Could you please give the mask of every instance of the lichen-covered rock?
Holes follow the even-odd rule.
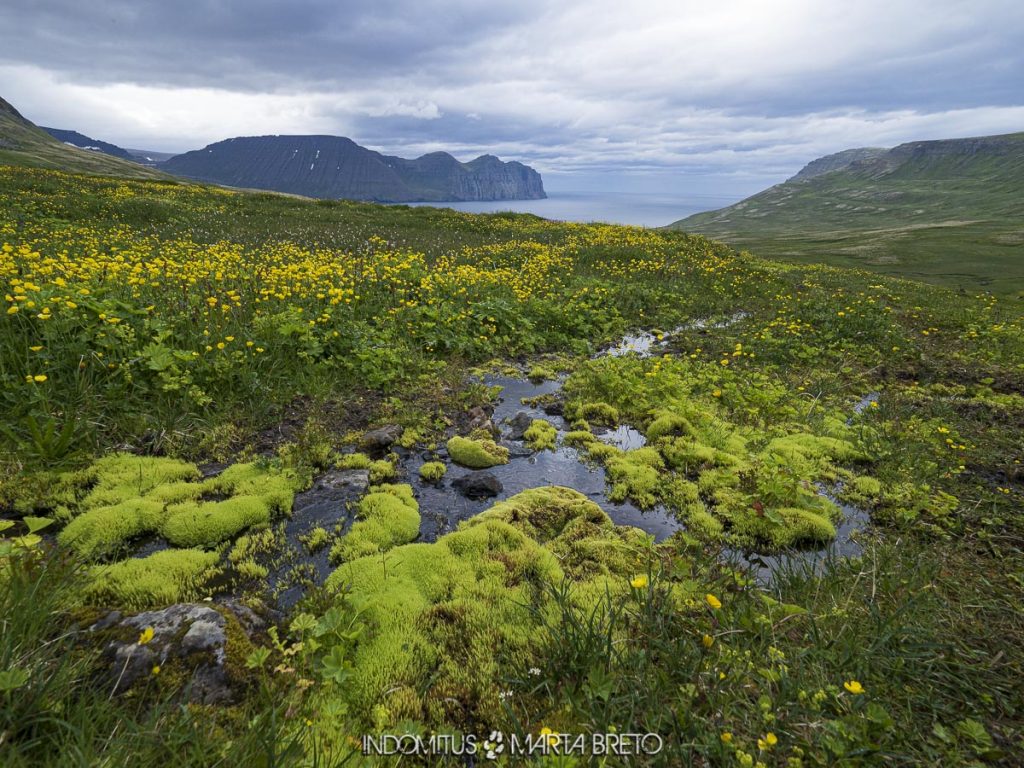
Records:
[[[173,674],[184,677],[182,691],[187,691],[190,703],[211,704],[230,702],[234,697],[227,665],[228,623],[223,613],[205,604],[174,604],[159,611],[148,611],[125,618],[116,613],[90,628],[95,633],[114,638],[107,643],[103,653],[109,664],[107,670],[113,690],[117,693],[124,692],[141,680]]]

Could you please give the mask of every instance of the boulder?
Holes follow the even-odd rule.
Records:
[[[126,618],[115,610],[91,627],[90,631],[114,637],[104,647],[104,657],[109,662],[108,673],[114,692],[121,693],[132,687],[135,683],[159,672],[154,668],[169,665],[183,665],[190,675],[187,687],[189,701],[198,704],[213,704],[229,702],[234,698],[226,668],[227,621],[222,613],[207,604],[174,604],[161,610],[143,612]],[[152,638],[144,639],[151,628]]]
[[[503,489],[503,485],[493,473],[484,471],[485,472],[474,472],[458,478],[453,481],[452,486],[465,496],[474,499],[487,498],[497,496]]]

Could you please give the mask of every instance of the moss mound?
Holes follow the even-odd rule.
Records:
[[[365,607],[366,631],[353,649],[353,671],[344,691],[351,709],[380,727],[411,717],[427,722],[497,724],[502,712],[500,680],[512,670],[532,666],[540,628],[552,609],[550,587],[568,578],[578,599],[590,602],[608,591],[621,595],[628,590],[628,577],[644,568],[651,551],[648,537],[635,529],[615,527],[598,506],[575,490],[558,487],[530,489],[497,504],[431,544],[410,544],[394,548],[386,563],[378,556],[362,557],[343,564],[328,578],[328,588],[345,591],[345,600],[356,600]]]
[[[371,488],[370,492],[359,502],[358,515],[359,519],[345,536],[332,548],[331,557],[336,561],[353,559],[382,552],[395,546],[413,541],[419,534],[420,521],[419,508],[410,486],[385,484]]]
[[[509,450],[488,439],[473,439],[456,436],[447,441],[447,449],[453,461],[468,468],[481,469],[509,463]]]
[[[202,587],[219,572],[216,565],[220,557],[218,553],[193,549],[161,551],[147,557],[130,559],[109,565],[95,566],[91,569],[92,581],[85,591],[85,601],[97,604],[113,604],[132,609],[142,609],[195,599],[201,596]]]
[[[534,419],[529,427],[524,431],[524,437],[530,447],[536,450],[554,449],[557,437],[557,431],[555,427],[544,419]]]
[[[419,470],[419,474],[422,479],[427,482],[436,482],[445,476],[447,469],[446,465],[440,461],[432,461],[423,463]]]

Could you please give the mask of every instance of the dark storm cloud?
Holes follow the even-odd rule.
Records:
[[[31,62],[91,83],[120,82],[170,86],[210,86],[252,91],[281,88],[308,83],[342,87],[348,82],[412,71],[458,51],[465,43],[531,19],[531,2],[522,2],[503,9],[471,0],[445,0],[433,3],[398,0],[306,0],[286,3],[263,0],[210,0],[186,2],[109,0],[92,4],[63,0],[12,0],[0,13],[5,22],[0,33],[0,61],[15,63]]]
[[[523,0],[516,2],[465,0],[384,0],[279,2],[227,0],[180,3],[141,1],[8,0],[0,10],[0,92],[38,122],[70,127],[124,145],[181,151],[233,135],[268,133],[340,133],[381,151],[405,156],[443,148],[464,159],[486,152],[530,162],[547,171],[681,172],[758,180],[785,177],[815,156],[853,146],[888,145],[914,139],[1005,132],[1024,128],[1020,83],[1024,80],[1024,4],[1011,0],[772,0],[721,0],[712,4],[690,0]]]

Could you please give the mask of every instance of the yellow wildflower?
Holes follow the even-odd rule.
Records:
[[[856,695],[863,694],[865,691],[861,683],[856,680],[844,681],[844,688],[852,694]]]
[[[641,574],[633,577],[630,582],[631,587],[638,589],[642,589],[648,587],[648,579],[646,575]]]
[[[713,609],[720,609],[722,605],[721,601],[714,595],[708,592],[705,597],[706,603]]]
[[[149,643],[153,639],[154,635],[154,630],[151,626],[145,628],[140,634],[138,641],[138,645],[144,645]]]

